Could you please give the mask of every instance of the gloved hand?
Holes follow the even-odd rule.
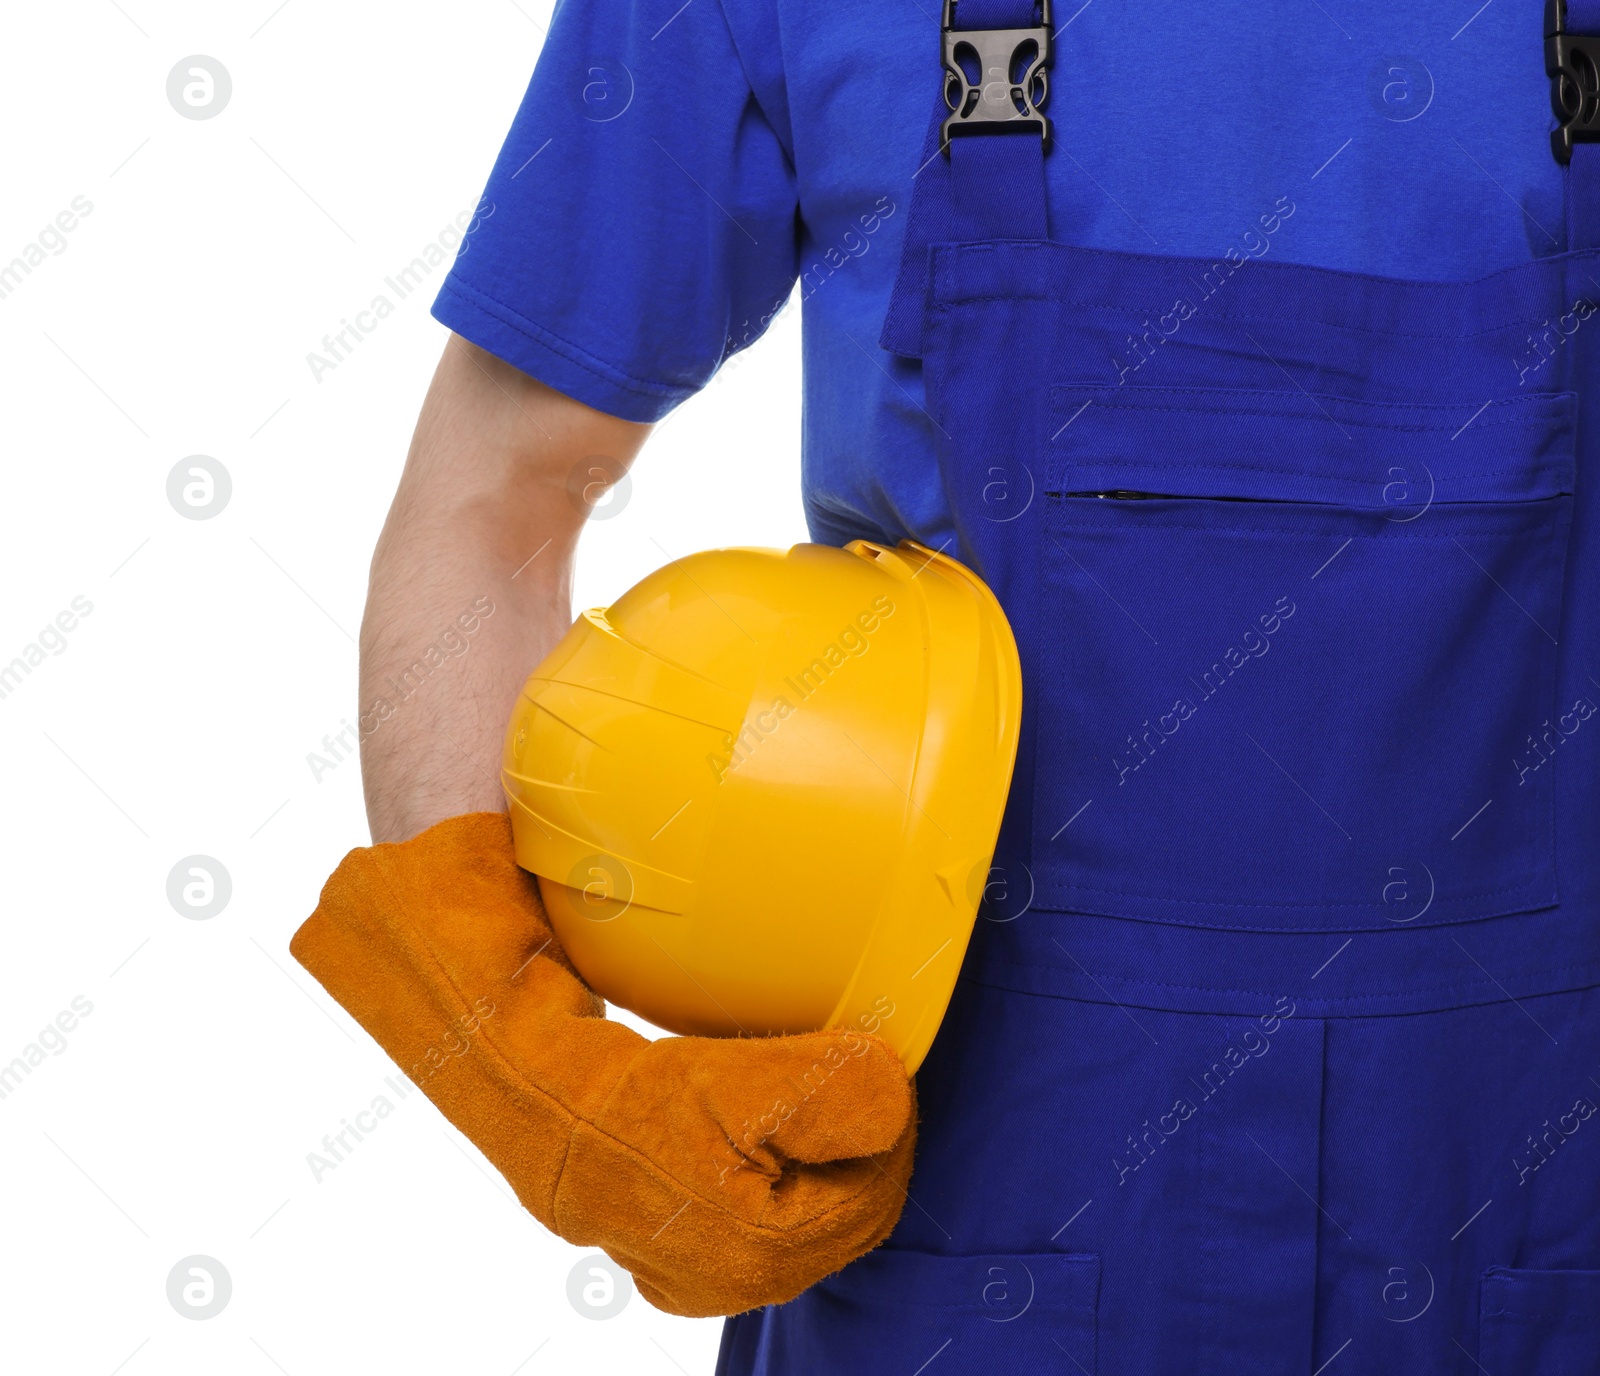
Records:
[[[352,850],[325,884],[318,907],[291,941],[291,952],[503,1173],[526,1208],[569,1243],[601,1247],[634,1275],[640,1291],[656,1307],[687,1316],[727,1314],[786,1300],[881,1242],[896,1222],[906,1197],[915,1134],[913,1090],[895,1053],[875,1037],[847,1030],[768,1038],[671,1037],[652,1042],[603,1016],[604,1005],[578,978],[552,935],[533,879],[515,863],[508,817],[476,812],[443,822],[407,842]]]

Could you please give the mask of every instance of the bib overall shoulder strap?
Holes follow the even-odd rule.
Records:
[[[1552,133],[1552,145],[1556,158],[1567,166],[1566,194],[1568,249],[1575,250],[1600,247],[1600,0],[1547,0],[1545,15],[1545,62],[1552,84],[1551,96],[1558,126]]]
[[[1044,108],[1054,31],[1048,0],[945,0],[941,35],[944,75],[921,153],[899,267],[880,341],[882,348],[913,359],[922,355],[922,325],[928,288],[928,248],[933,243],[1048,238],[1044,170],[1051,132]],[[1543,27],[1546,65],[1557,126],[1550,135],[1554,154],[1567,167],[1566,214],[1569,250],[1600,248],[1600,0],[1547,0]]]
[[[1044,166],[1051,130],[1043,110],[1048,90],[1047,69],[1054,35],[1049,0],[944,0],[941,32],[943,79],[921,154],[898,273],[880,344],[891,352],[920,358],[923,311],[926,299],[929,247],[933,243],[1047,238]]]

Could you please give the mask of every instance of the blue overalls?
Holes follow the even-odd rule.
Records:
[[[1600,487],[1592,375],[1600,318],[1600,142],[1571,146],[1567,253],[1473,282],[1422,284],[1229,256],[1214,262],[1081,249],[1048,237],[1031,52],[1050,38],[1029,0],[960,0],[950,43],[1003,69],[951,84],[961,126],[941,153],[942,103],[931,129],[883,347],[921,362],[931,425],[964,559],[1002,598],[1020,645],[1028,703],[1015,785],[983,912],[948,1019],[918,1079],[923,1126],[910,1198],[891,1241],[789,1304],[730,1320],[718,1369],[724,1376],[1059,1371],[1109,1375],[1592,1376],[1600,1371]],[[1572,2],[1567,28],[1600,34],[1600,0]],[[1263,238],[1294,208],[1288,197],[1260,217]],[[1581,141],[1594,117],[1593,86],[1574,122]]]

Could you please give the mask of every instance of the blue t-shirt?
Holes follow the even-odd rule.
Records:
[[[801,282],[804,371],[803,488],[809,528],[822,541],[913,536],[940,547],[954,534],[935,465],[917,365],[877,347],[940,72],[937,0],[559,0],[535,74],[485,191],[486,204],[433,308],[443,324],[562,392],[618,417],[654,421],[706,383],[724,359],[755,341]],[[1221,258],[1227,252],[1412,279],[1469,278],[1565,249],[1562,174],[1549,148],[1549,84],[1542,67],[1542,0],[1415,0],[1408,2],[1213,0],[1208,4],[1060,3],[1049,103],[1055,142],[1046,160],[1051,237],[1102,249]]]

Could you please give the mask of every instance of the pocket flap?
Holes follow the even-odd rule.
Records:
[[[1457,404],[1409,405],[1350,400],[1307,392],[1066,384],[1053,388],[1051,488],[1058,492],[1136,491],[1168,496],[1335,504],[1359,508],[1415,507],[1438,502],[1507,502],[1535,500],[1572,493],[1575,479],[1573,393],[1549,394]]]

